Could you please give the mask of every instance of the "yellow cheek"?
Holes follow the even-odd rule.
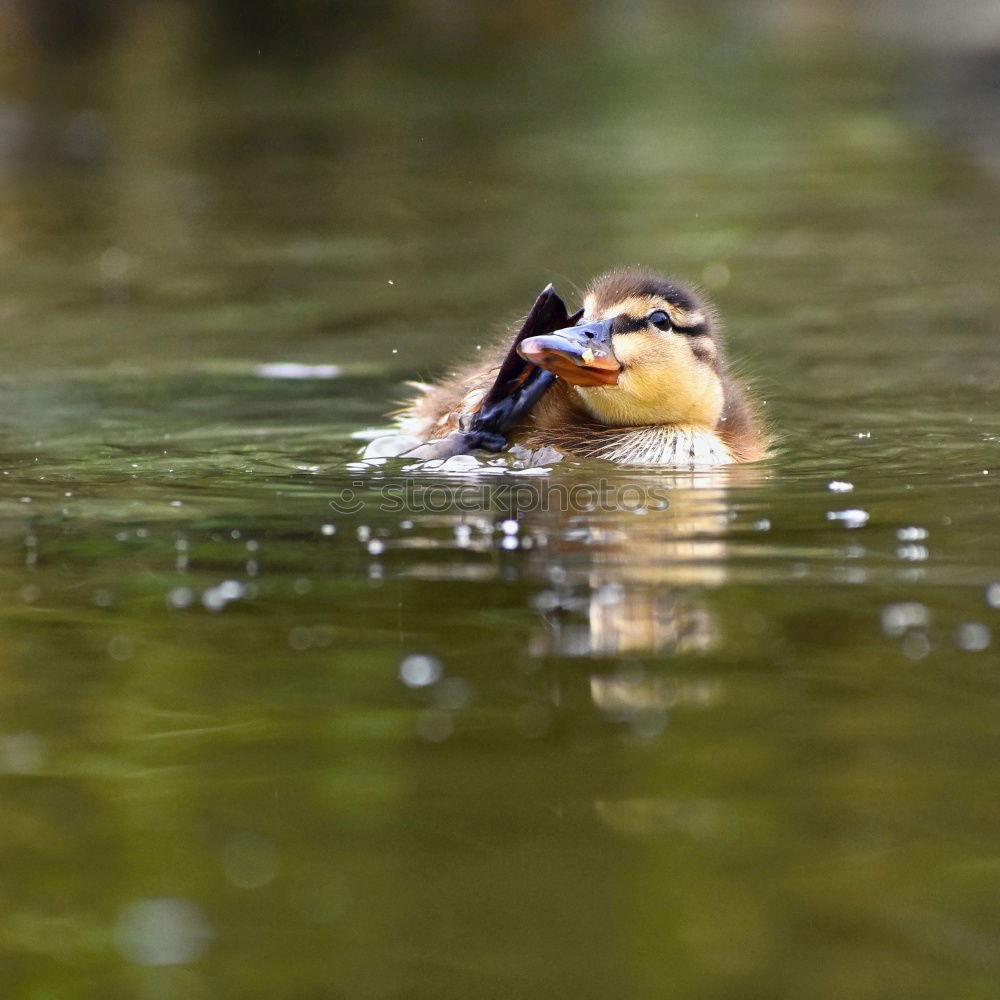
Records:
[[[650,424],[676,424],[715,428],[721,415],[724,401],[721,383],[710,365],[695,358],[688,344],[678,337],[652,339],[626,336],[616,339],[615,352],[624,365],[617,387],[578,389],[579,394],[594,417],[609,425],[626,426]]]

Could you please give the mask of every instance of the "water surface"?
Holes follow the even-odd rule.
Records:
[[[674,19],[653,12],[615,32],[598,16],[474,37],[481,58],[456,55],[442,27],[408,47],[390,32],[321,60],[201,63],[195,7],[176,20],[137,15],[127,31],[62,65],[40,48],[31,56],[51,85],[7,101],[25,127],[0,164],[2,419],[0,739],[4,983],[15,997],[993,997],[1000,958],[998,811],[1000,580],[997,323],[1000,210],[995,175],[908,115],[904,94],[918,54],[824,25],[789,36],[738,14]],[[381,425],[408,378],[438,375],[517,319],[548,280],[568,297],[604,267],[639,261],[701,282],[720,303],[733,346],[781,439],[774,460],[711,474],[669,473],[564,461],[543,475],[454,476],[356,464],[359,429]],[[335,377],[279,378],[261,364],[337,365]]]

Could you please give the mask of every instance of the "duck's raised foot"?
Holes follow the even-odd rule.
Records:
[[[479,409],[472,417],[466,430],[450,434],[441,443],[454,439],[449,446],[467,451],[479,449],[496,452],[506,447],[508,432],[530,412],[555,381],[554,375],[537,367],[519,354],[518,347],[525,339],[544,335],[563,328],[577,321],[581,313],[570,316],[562,299],[550,283],[539,295],[514,339],[492,385],[486,394]],[[428,446],[438,445],[433,440]],[[460,454],[459,450],[448,454]]]

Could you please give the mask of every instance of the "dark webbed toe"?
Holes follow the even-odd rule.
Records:
[[[470,420],[465,433],[469,450],[480,449],[499,452],[506,446],[508,432],[531,411],[555,380],[555,376],[538,368],[520,356],[517,349],[525,338],[540,336],[573,324],[579,318],[580,313],[570,316],[563,301],[550,284],[541,292],[514,339],[492,385],[486,394],[480,408]]]

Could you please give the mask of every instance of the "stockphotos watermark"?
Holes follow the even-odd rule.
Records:
[[[601,513],[659,511],[669,508],[669,490],[661,487],[650,487],[601,480],[595,482],[571,484],[542,481],[520,481],[496,483],[430,484],[413,481],[393,482],[374,488],[360,480],[344,487],[328,501],[330,508],[341,514],[357,514],[367,510],[391,514],[429,514],[503,512],[511,514],[533,511],[575,513]]]

